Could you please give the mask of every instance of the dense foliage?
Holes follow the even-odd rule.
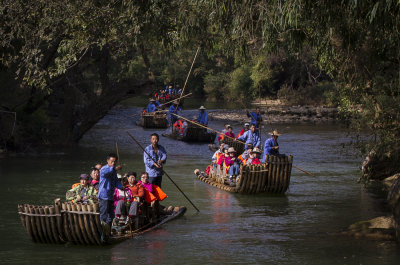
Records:
[[[218,23],[221,32],[232,36],[230,44],[234,47],[242,47],[242,50],[261,49],[270,53],[283,49],[290,55],[302,54],[307,46],[315,59],[315,64],[324,71],[335,81],[339,96],[340,108],[343,114],[351,118],[351,122],[354,127],[359,129],[367,127],[371,132],[373,140],[364,145],[366,152],[373,150],[376,157],[384,157],[391,162],[394,169],[398,171],[400,166],[397,162],[400,157],[400,148],[398,140],[400,136],[400,99],[399,95],[400,89],[400,1],[392,0],[339,1],[283,0],[259,1],[213,1],[217,5],[222,5],[215,21],[220,22],[227,20],[231,23]]]
[[[394,0],[365,1],[257,0],[204,0],[176,1],[172,0],[56,1],[43,1],[2,0],[0,8],[0,77],[3,84],[1,109],[18,113],[19,136],[25,139],[29,136],[51,142],[72,141],[80,138],[110,107],[130,93],[139,93],[144,89],[150,90],[169,82],[183,84],[197,46],[201,47],[188,89],[211,99],[237,100],[245,95],[248,100],[262,96],[279,97],[292,104],[338,104],[343,115],[358,129],[368,127],[374,136],[364,150],[375,150],[376,155],[394,161],[399,157],[400,117],[399,91],[400,85],[400,27],[399,2]]]

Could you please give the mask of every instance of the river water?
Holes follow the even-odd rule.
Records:
[[[360,174],[360,159],[348,144],[351,140],[341,125],[291,124],[274,124],[284,135],[279,138],[281,152],[294,155],[294,164],[315,174],[313,178],[293,168],[290,187],[285,195],[239,195],[226,192],[199,181],[193,174],[194,168],[204,169],[212,156],[206,144],[190,144],[160,137],[160,143],[168,150],[168,159],[165,170],[175,181],[199,209],[199,214],[165,176],[163,182],[163,188],[169,196],[164,205],[185,205],[188,209],[184,217],[165,224],[161,228],[112,246],[98,247],[33,244],[21,225],[17,212],[17,204],[52,204],[53,199],[59,197],[64,198],[65,192],[81,173],[85,173],[94,163],[104,163],[107,154],[115,151],[115,142],[118,142],[123,172],[134,170],[140,172],[144,170],[142,152],[127,135],[126,130],[132,134],[144,145],[148,145],[151,132],[163,133],[163,130],[146,130],[135,125],[129,116],[140,111],[137,107],[121,105],[114,108],[88,132],[77,147],[34,155],[0,158],[0,174],[2,181],[0,224],[0,264],[230,264],[400,264],[400,252],[395,242],[366,240],[334,235],[357,221],[384,215],[382,201],[375,193],[367,192],[357,181]],[[210,128],[222,128],[224,122],[210,121]],[[196,111],[183,111],[186,117],[196,116]],[[262,137],[264,141],[270,128],[266,126]],[[239,124],[233,122],[234,132],[238,132]]]

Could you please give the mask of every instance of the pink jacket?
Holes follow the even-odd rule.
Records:
[[[153,192],[153,188],[151,183],[147,183],[145,184],[140,181],[139,182],[140,184],[150,192],[152,193]]]
[[[124,191],[117,188],[115,188],[113,197],[114,199],[114,212],[118,201],[122,200],[126,201],[125,200],[129,202],[133,202],[134,199],[131,192],[129,188],[124,188]],[[125,197],[126,195],[126,199]]]

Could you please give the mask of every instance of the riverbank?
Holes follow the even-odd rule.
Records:
[[[279,100],[265,100],[260,103],[254,103],[254,105],[258,106],[263,116],[264,122],[273,123],[320,123],[333,122],[338,120],[338,109],[334,107],[318,106],[311,106],[307,105],[303,106],[288,106],[284,104]],[[210,120],[229,121],[233,121],[242,123],[248,121],[245,109],[239,109],[235,110],[229,109],[222,109],[215,111],[209,111],[208,116]]]

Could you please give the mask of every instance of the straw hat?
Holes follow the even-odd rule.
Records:
[[[250,152],[254,153],[258,153],[261,154],[262,153],[260,149],[256,147]]]
[[[278,130],[276,128],[273,132],[269,132],[270,135],[275,136],[280,136],[283,134],[279,134]]]
[[[228,149],[228,153],[234,153],[232,152],[236,153],[235,149],[233,148],[235,147],[231,147]]]
[[[148,100],[151,102],[155,102],[155,99],[151,98]]]
[[[178,105],[179,104],[177,100],[174,100],[173,103],[174,104]]]
[[[244,126],[250,126],[250,124],[249,123],[245,123]]]
[[[200,110],[204,110],[207,109],[203,106],[202,106],[198,109]]]

